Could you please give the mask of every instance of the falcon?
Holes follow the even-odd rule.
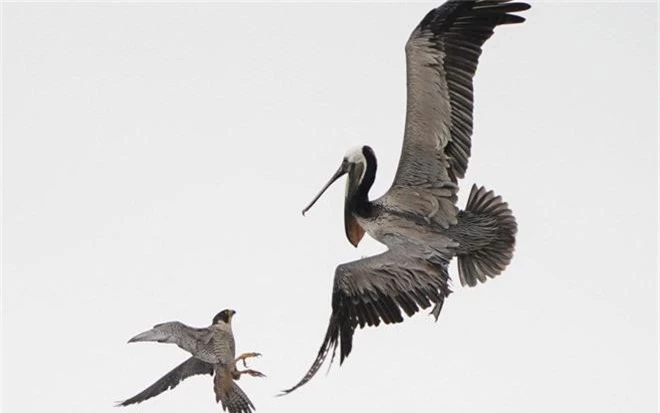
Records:
[[[236,358],[235,351],[235,341],[232,329],[232,319],[236,312],[230,309],[225,309],[214,317],[210,326],[205,328],[194,328],[177,321],[163,323],[155,325],[152,329],[139,334],[129,340],[129,343],[138,342],[150,342],[173,343],[193,355],[140,393],[118,404],[118,406],[126,406],[142,402],[175,387],[183,380],[194,375],[214,375],[214,388],[216,401],[221,403],[224,411],[231,413],[251,413],[255,407],[244,392],[235,381],[240,379],[241,375],[246,374],[256,377],[265,377],[262,373],[251,369],[239,370],[236,363],[242,360],[243,366],[247,368],[246,359],[261,356],[254,352],[244,353]]]

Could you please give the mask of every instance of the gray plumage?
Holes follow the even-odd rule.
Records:
[[[167,390],[175,388],[179,383],[190,376],[206,374],[214,375],[214,368],[213,364],[208,363],[193,357],[191,357],[169,372],[143,391],[136,395],[120,403],[121,406],[126,406],[144,401],[160,394]]]
[[[340,347],[340,364],[351,353],[355,328],[403,321],[402,311],[410,316],[433,305],[432,313],[437,320],[445,299],[450,293],[447,265],[455,255],[458,259],[459,278],[462,285],[474,286],[501,273],[509,263],[513,254],[517,224],[508,206],[500,197],[481,187],[473,186],[465,210],[459,210],[456,206],[459,179],[464,177],[471,151],[473,96],[472,80],[483,45],[498,25],[524,22],[523,18],[512,13],[528,10],[529,4],[505,0],[450,0],[429,12],[412,33],[405,47],[407,68],[407,107],[405,133],[399,165],[391,188],[380,198],[370,201],[367,194],[375,179],[376,159],[372,148],[365,146],[348,152],[337,172],[304,210],[303,215],[338,177],[348,174],[345,204],[345,229],[348,240],[356,247],[365,232],[388,247],[388,251],[379,255],[340,265],[336,270],[332,298],[332,312],[325,338],[310,369],[298,384],[282,393],[287,394],[308,382],[316,373],[332,350],[332,360]]]
[[[224,310],[216,315],[211,326],[204,328],[193,328],[177,321],[158,324],[150,330],[141,333],[130,339],[128,343],[135,342],[148,341],[175,344],[194,356],[185,361],[140,393],[118,404],[124,406],[142,402],[178,385],[181,381],[191,376],[205,374],[214,375],[214,390],[216,398],[229,413],[250,413],[255,408],[245,393],[234,381],[239,379],[241,375],[245,373],[255,376],[264,376],[260,373],[250,369],[241,371],[236,368],[236,361],[250,357],[257,357],[259,353],[246,353],[236,358],[235,349],[235,341],[232,330],[231,320],[235,312],[231,310]]]
[[[234,358],[235,352],[235,341],[229,324],[221,323],[215,324],[205,328],[196,328],[190,327],[178,321],[156,324],[151,330],[142,333],[130,339],[129,342],[150,341],[165,343],[172,343],[190,353],[195,357],[208,363],[215,364],[219,363],[223,364]]]

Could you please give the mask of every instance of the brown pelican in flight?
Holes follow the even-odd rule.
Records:
[[[227,308],[216,315],[212,321],[212,325],[206,328],[193,328],[177,321],[155,325],[152,329],[142,333],[130,339],[128,343],[145,341],[173,343],[192,354],[192,356],[140,393],[118,404],[118,406],[126,406],[144,401],[175,387],[183,380],[190,376],[205,374],[214,375],[214,389],[216,398],[229,413],[251,413],[255,408],[245,393],[235,382],[243,374],[259,377],[265,377],[262,373],[251,369],[237,370],[236,363],[242,360],[244,367],[247,367],[245,360],[251,357],[258,357],[260,353],[244,353],[238,357],[235,356],[235,342],[231,324],[232,318],[236,312]]]
[[[498,25],[521,23],[525,19],[513,13],[530,9],[529,4],[505,0],[451,0],[430,11],[413,31],[405,47],[407,63],[407,113],[402,152],[394,181],[390,189],[380,198],[369,201],[368,194],[376,175],[376,156],[368,145],[348,151],[337,171],[310,204],[303,210],[303,214],[313,205],[330,185],[344,174],[348,174],[345,198],[345,233],[351,244],[357,246],[365,232],[388,247],[386,253],[339,265],[336,269],[332,297],[332,312],[325,337],[314,362],[300,382],[282,393],[287,394],[308,382],[317,372],[332,349],[333,359],[338,346],[340,350],[340,364],[351,353],[355,328],[403,322],[402,310],[409,316],[434,304],[432,313],[437,320],[444,301],[450,292],[447,267],[452,257],[457,256],[459,277],[462,285],[474,286],[500,274],[510,262],[513,254],[517,224],[508,206],[500,197],[482,187],[472,186],[464,211],[457,208],[457,180],[464,177],[471,149],[473,101],[473,78],[482,46]]]

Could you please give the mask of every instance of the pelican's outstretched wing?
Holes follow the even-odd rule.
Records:
[[[483,43],[493,34],[494,28],[499,25],[524,22],[524,18],[513,14],[530,8],[529,4],[507,0],[450,0],[429,12],[412,33],[405,47],[407,62],[407,113],[403,148],[393,187],[401,186],[428,187],[438,182],[454,182],[465,175],[471,148],[473,101],[473,79]]]
[[[433,313],[437,317],[445,298],[450,292],[448,284],[447,260],[437,254],[429,254],[425,257],[403,247],[394,248],[382,254],[340,265],[336,268],[332,300],[332,312],[325,337],[312,366],[300,382],[282,393],[287,394],[307,383],[316,373],[332,349],[333,359],[338,344],[340,348],[340,364],[350,354],[352,347],[352,339],[356,327],[377,326],[382,322],[386,324],[403,322],[402,309],[409,317],[432,304],[436,306]]]
[[[198,359],[191,357],[169,372],[142,392],[118,404],[117,406],[127,406],[131,404],[139,403],[148,399],[156,396],[167,390],[172,389],[185,379],[193,375],[208,374],[212,375],[214,371],[213,365]]]

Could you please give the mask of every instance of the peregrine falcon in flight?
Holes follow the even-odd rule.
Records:
[[[152,329],[139,334],[128,341],[132,342],[149,341],[167,343],[173,343],[192,354],[192,356],[140,393],[118,404],[118,406],[126,406],[144,401],[178,385],[181,381],[190,376],[204,374],[214,375],[214,389],[216,397],[216,402],[220,401],[224,410],[230,413],[252,413],[254,406],[245,393],[235,382],[243,373],[256,377],[266,377],[261,373],[252,369],[238,370],[235,363],[242,361],[245,368],[247,358],[261,356],[257,352],[243,353],[239,357],[235,357],[235,342],[231,324],[232,318],[236,312],[230,309],[224,309],[213,318],[212,325],[206,328],[194,328],[177,321],[155,325]]]

